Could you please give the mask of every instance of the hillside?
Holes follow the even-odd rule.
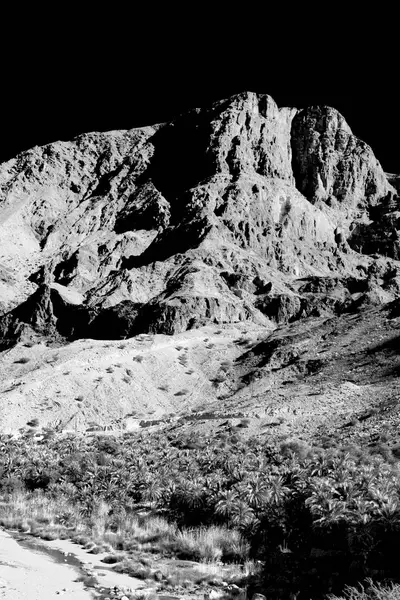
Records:
[[[354,135],[342,115],[332,107],[280,108],[269,95],[245,92],[162,123],[133,130],[90,133],[23,152],[0,167],[0,525],[11,531],[17,541],[3,535],[10,550],[0,594],[26,594],[26,584],[12,574],[17,557],[36,598],[45,591],[117,599],[184,598],[217,600],[322,599],[362,582],[367,591],[349,591],[349,598],[394,598],[399,588],[371,587],[370,582],[399,582],[397,554],[400,527],[399,428],[400,230],[399,175],[385,173],[370,147]],[[81,569],[81,577],[72,583],[70,570],[60,580],[46,582],[48,563],[53,553]],[[36,551],[47,549],[48,558],[36,559],[36,572],[26,570],[30,556],[16,542]],[[29,547],[33,535],[43,540]]]
[[[288,420],[291,427],[304,429],[304,418],[313,430],[334,412],[338,417],[368,407],[377,390],[386,398],[395,389],[395,367],[389,378],[359,356],[370,353],[378,326],[383,339],[392,339],[396,320],[387,317],[400,294],[397,177],[385,173],[369,146],[353,135],[343,116],[330,107],[281,108],[267,95],[247,92],[180,116],[170,122],[133,130],[83,134],[74,140],[35,147],[0,166],[0,300],[3,314],[0,318],[2,430],[12,432],[36,418],[41,426],[78,430],[103,427],[115,429],[140,427],[141,422],[187,416],[190,411],[212,412],[217,405],[223,418],[236,412],[252,418],[257,432],[275,415]],[[386,349],[380,349],[373,357],[385,356]],[[316,384],[323,396],[314,395]]]

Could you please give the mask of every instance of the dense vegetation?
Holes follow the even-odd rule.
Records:
[[[29,505],[41,498],[52,502],[55,517],[52,522],[71,531],[83,524],[87,530],[107,530],[109,542],[118,531],[120,542],[113,545],[116,550],[123,548],[124,523],[141,508],[146,507],[171,523],[164,531],[164,547],[160,542],[163,533],[158,531],[158,548],[184,558],[244,563],[247,559],[262,560],[264,565],[262,588],[280,597],[301,590],[305,597],[317,597],[328,592],[341,593],[345,584],[355,584],[367,577],[396,580],[398,573],[397,557],[400,546],[399,468],[396,461],[354,450],[310,448],[301,443],[289,443],[279,446],[254,439],[244,441],[238,436],[196,439],[161,432],[157,433],[125,434],[120,437],[94,436],[89,439],[71,435],[60,437],[48,435],[44,439],[0,437],[0,467],[1,519],[6,526],[17,512],[15,499]],[[197,537],[208,528],[214,532],[213,542],[203,545],[194,540],[178,543],[178,534],[187,528],[198,528]]]

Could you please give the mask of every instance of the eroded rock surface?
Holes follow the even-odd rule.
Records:
[[[399,256],[396,176],[386,176],[369,146],[354,136],[344,118],[334,108],[316,107],[303,109],[279,108],[269,95],[246,92],[181,116],[172,122],[134,130],[84,134],[69,142],[57,142],[29,150],[0,166],[0,297],[2,314],[0,329],[3,346],[11,343],[28,327],[35,333],[68,337],[125,337],[142,332],[176,333],[210,323],[222,324],[249,320],[261,324],[349,310],[357,299],[345,280],[370,281],[370,269],[385,256],[392,276],[375,282],[368,296],[383,303],[398,297],[397,262]]]

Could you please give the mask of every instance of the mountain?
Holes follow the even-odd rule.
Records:
[[[174,121],[132,130],[84,134],[71,141],[32,148],[0,166],[0,343],[4,351],[13,352],[16,344],[70,343],[78,339],[117,340],[145,334],[176,335],[195,329],[225,326],[237,332],[245,327],[265,333],[299,320],[335,317],[396,302],[400,295],[400,264],[398,176],[385,173],[370,147],[353,135],[343,116],[331,107],[279,108],[269,95],[246,92],[179,116]],[[159,401],[160,412],[173,410],[170,397],[165,399]],[[133,404],[124,401],[116,413],[127,415]],[[107,421],[111,414],[106,409],[100,420]],[[92,383],[86,390],[96,398]]]
[[[115,338],[146,332],[174,333],[213,322],[218,324],[248,320],[263,323],[268,319],[293,318],[315,310],[315,301],[299,293],[297,281],[312,278],[360,279],[378,264],[379,273],[391,280],[394,264],[366,256],[378,252],[397,259],[396,215],[397,195],[370,148],[354,136],[342,115],[329,107],[313,107],[303,110],[279,108],[268,95],[244,93],[202,110],[194,110],[169,123],[134,130],[81,135],[71,142],[59,142],[27,151],[1,166],[1,295],[3,314],[1,328],[3,340],[13,339],[22,322],[47,333],[53,328],[66,337]],[[339,293],[350,292],[348,281],[343,281]],[[37,303],[42,307],[39,318],[31,316]],[[381,228],[381,213],[385,220],[384,234]]]

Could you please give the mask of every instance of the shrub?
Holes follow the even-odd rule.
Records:
[[[120,446],[119,442],[115,438],[107,436],[100,436],[97,441],[97,447],[99,452],[104,452],[110,454],[116,454],[120,450]]]
[[[290,456],[291,453],[302,459],[309,455],[310,451],[310,447],[302,440],[290,440],[281,444],[280,451],[283,456]]]
[[[210,379],[210,382],[217,387],[222,383],[226,381],[226,376],[224,375],[218,375],[212,379]]]
[[[28,363],[31,359],[28,357],[22,357],[20,358],[15,360],[14,363],[17,364],[24,364]]]
[[[100,561],[106,564],[115,564],[121,562],[126,558],[125,555],[117,554],[109,554],[111,555],[107,555]]]
[[[181,559],[210,562],[217,562],[221,560],[236,562],[239,561],[243,562],[248,558],[249,552],[249,544],[245,542],[237,531],[221,527],[216,527],[211,527],[179,531],[175,536],[164,544],[164,548],[171,550]]]
[[[132,577],[144,580],[150,578],[152,574],[152,570],[139,562],[129,559],[125,559],[120,563],[116,564],[113,570],[118,573],[125,573]]]
[[[367,587],[360,585],[359,588],[346,586],[344,591],[344,595],[339,597],[334,595],[329,595],[329,600],[400,600],[400,584],[396,583],[393,583],[389,585],[383,585],[379,583],[373,583],[372,579],[367,579]]]

